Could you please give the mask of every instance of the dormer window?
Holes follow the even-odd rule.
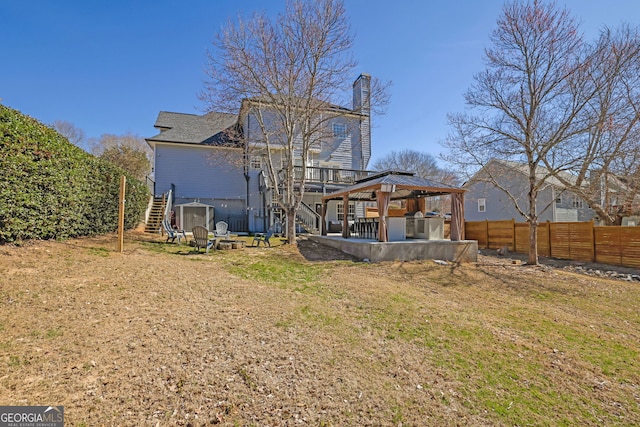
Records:
[[[333,126],[333,137],[338,138],[346,138],[347,136],[347,129],[346,124],[340,123],[334,123]]]

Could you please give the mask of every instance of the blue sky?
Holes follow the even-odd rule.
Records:
[[[128,0],[94,1],[57,0],[0,0],[0,96],[2,103],[49,124],[56,120],[67,120],[83,130],[88,137],[129,132],[148,138],[156,133],[153,126],[159,110],[200,114],[204,105],[196,98],[204,80],[205,52],[215,35],[226,22],[239,14],[248,15],[257,9],[275,13],[284,9],[284,0]],[[412,149],[437,156],[442,150],[440,143],[448,133],[446,114],[464,110],[463,92],[471,85],[473,75],[483,69],[483,50],[488,44],[488,37],[502,9],[503,2],[496,0],[384,0],[344,0],[355,35],[354,55],[359,63],[356,74],[365,72],[393,82],[391,103],[385,116],[375,117],[372,138],[373,161],[393,150]],[[593,40],[602,26],[616,27],[623,22],[640,25],[640,1],[633,0],[558,0],[558,4],[567,7],[579,21],[587,38]]]

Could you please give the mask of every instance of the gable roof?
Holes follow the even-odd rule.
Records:
[[[525,163],[495,159],[492,159],[469,179],[463,186],[465,187],[475,182],[488,182],[487,178],[483,179],[482,175],[492,168],[504,168],[505,171],[518,173],[528,178],[529,174],[529,166]],[[559,179],[554,176],[549,175],[549,170],[545,167],[541,166],[537,166],[536,171],[536,178],[541,181],[543,181],[547,184],[557,188],[565,189],[565,186]],[[561,171],[557,173],[562,176],[567,182],[574,184],[577,180],[577,176],[565,171]],[[585,178],[583,185],[589,184]]]
[[[204,115],[200,115],[160,111],[154,127],[160,129],[160,133],[152,137],[145,139],[152,148],[156,142],[164,142],[188,144],[213,145],[219,145],[233,143],[237,143],[237,138],[234,138],[238,115],[233,114],[212,112]]]

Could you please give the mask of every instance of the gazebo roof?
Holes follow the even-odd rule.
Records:
[[[456,193],[465,193],[464,189],[452,186],[416,176],[414,173],[398,171],[385,171],[378,174],[369,176],[356,182],[354,185],[341,189],[335,192],[322,197],[322,201],[335,200],[342,200],[346,194],[350,200],[376,200],[375,191],[388,189],[391,190],[390,200],[405,199],[415,197],[425,197]]]

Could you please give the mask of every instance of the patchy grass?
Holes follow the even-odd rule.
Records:
[[[8,405],[63,404],[69,425],[292,425],[300,422],[312,425],[483,425],[623,426],[640,424],[640,288],[637,284],[588,277],[562,271],[486,262],[475,265],[439,266],[429,261],[370,264],[333,260],[331,252],[301,242],[299,251],[286,245],[196,254],[191,246],[166,244],[157,237],[129,234],[123,255],[114,251],[115,236],[67,242],[41,242],[28,247],[4,248],[0,260],[0,307],[2,311],[0,353],[0,401]]]

